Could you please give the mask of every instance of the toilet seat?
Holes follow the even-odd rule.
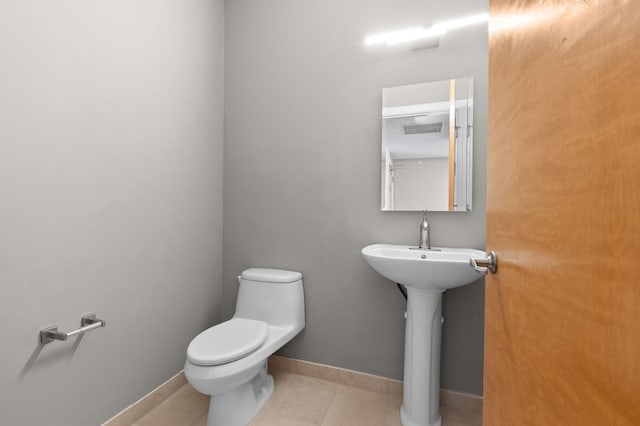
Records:
[[[268,335],[268,326],[267,322],[241,318],[235,318],[210,328],[197,335],[189,345],[187,351],[187,360],[194,364],[204,366],[211,366],[229,363],[247,356],[263,345]]]

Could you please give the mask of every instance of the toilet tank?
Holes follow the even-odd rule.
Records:
[[[239,289],[234,317],[245,318],[264,321],[273,326],[292,326],[300,330],[305,326],[304,294],[302,280],[302,274],[298,272],[285,270],[260,268],[251,268],[244,271],[240,277]]]

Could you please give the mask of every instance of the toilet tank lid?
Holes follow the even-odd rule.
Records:
[[[242,274],[242,279],[277,283],[289,283],[298,281],[302,278],[302,274],[299,272],[285,270],[261,268],[251,268],[246,270]]]

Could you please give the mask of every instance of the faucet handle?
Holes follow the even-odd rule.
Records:
[[[420,225],[419,243],[418,247],[421,249],[425,248],[427,249],[431,249],[430,236],[430,226],[427,219],[427,210],[423,210],[423,219]]]

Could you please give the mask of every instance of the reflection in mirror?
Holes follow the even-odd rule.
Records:
[[[473,99],[473,78],[461,78],[434,82],[383,89],[382,114],[381,198],[383,211],[471,211],[472,205]]]

